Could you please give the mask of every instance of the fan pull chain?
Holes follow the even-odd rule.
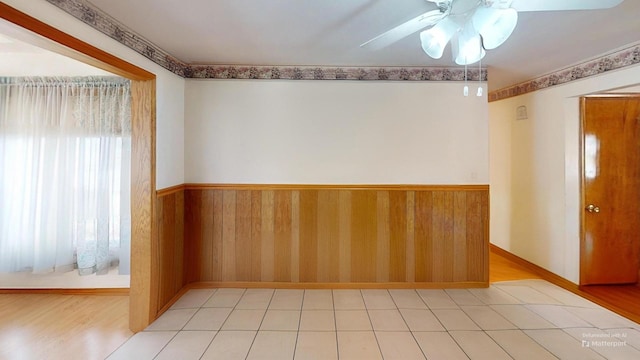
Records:
[[[478,83],[477,96],[480,97],[483,95],[482,82],[481,84],[482,78],[482,71],[481,62],[482,60],[480,58],[479,64]]]
[[[463,89],[463,94],[466,98],[469,94],[469,88],[467,84],[467,69],[468,67],[467,62],[465,57],[465,68],[464,77],[465,85]]]

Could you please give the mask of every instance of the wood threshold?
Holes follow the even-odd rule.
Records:
[[[452,289],[475,288],[488,288],[489,282],[379,282],[375,283],[361,282],[350,282],[346,283],[334,282],[301,282],[297,283],[285,282],[208,282],[197,282],[188,284],[186,288],[193,289],[222,288],[258,288],[281,289]]]
[[[635,314],[619,306],[602,299],[582,290],[582,287],[547,270],[520,257],[493,244],[490,244],[490,250],[495,253],[515,263],[540,276],[540,278],[560,287],[586,299],[618,314],[637,323],[640,323],[640,315]]]
[[[35,288],[6,288],[4,289],[0,289],[0,294],[45,294],[68,295],[91,295],[114,296],[129,296],[129,288],[91,288],[73,289],[51,288],[43,288],[39,289]]]
[[[197,183],[187,183],[182,185],[185,190],[285,190],[305,190],[309,189],[318,190],[325,190],[329,189],[340,190],[387,190],[410,191],[485,191],[489,190],[489,184],[472,184],[468,185],[460,184],[454,184],[450,185],[442,184],[429,185],[411,184],[237,184]],[[160,190],[160,193],[175,191],[179,190],[180,185]]]

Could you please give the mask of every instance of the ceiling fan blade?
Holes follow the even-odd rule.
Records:
[[[360,47],[367,48],[375,50],[383,48],[412,34],[426,27],[434,25],[446,15],[439,10],[433,10],[423,14],[404,23],[370,40],[360,45]]]
[[[602,9],[615,7],[625,0],[561,0],[563,1],[555,0],[513,0],[510,6],[520,12],[527,11],[546,11],[569,10],[579,10]]]

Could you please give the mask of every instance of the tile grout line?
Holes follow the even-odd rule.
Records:
[[[167,347],[176,337],[179,334],[183,331],[185,326],[189,323],[202,307],[201,305],[200,307],[190,309],[197,309],[182,326],[171,338],[158,352],[153,358],[153,359],[157,359],[160,355],[164,349],[168,348]],[[207,299],[207,300],[212,297],[215,292],[215,290]],[[167,311],[171,310],[171,308],[170,307]],[[202,354],[204,355],[204,351]],[[210,340],[213,341],[213,339]],[[203,355],[199,356],[202,357],[202,356]],[[206,299],[205,302],[206,304]]]
[[[413,330],[410,327],[399,308],[397,303],[396,301],[389,291],[387,290],[397,310],[404,322],[411,335],[425,359],[427,359],[427,357],[419,343],[415,337]],[[424,303],[424,302],[418,293],[414,289],[413,291],[420,300]],[[425,305],[428,310],[428,307],[425,303]]]
[[[384,355],[381,348],[378,338],[376,329],[373,326],[369,312],[369,309],[366,303],[362,289],[361,288],[359,291],[363,300],[367,314],[368,317],[370,322],[376,343],[378,347],[379,352],[383,360],[384,360]],[[387,292],[388,294],[388,289]]]
[[[476,332],[482,332],[509,357],[513,358],[510,352],[493,338],[489,333],[493,331],[516,331],[526,336],[528,340],[537,345],[555,357],[558,357],[552,350],[528,334],[526,331],[538,331],[559,330],[573,340],[571,343],[575,345],[574,343],[580,344],[580,340],[567,331],[573,329],[587,328],[607,333],[616,330],[622,331],[626,330],[631,331],[640,332],[640,329],[633,326],[621,326],[606,328],[601,328],[589,321],[585,320],[582,316],[575,314],[569,310],[574,308],[589,309],[585,307],[577,306],[566,303],[558,304],[540,303],[530,304],[514,298],[520,302],[516,304],[491,304],[492,298],[485,301],[468,289],[466,291],[479,300],[482,305],[478,305],[494,311],[508,322],[514,325],[515,329],[485,329],[465,311],[457,301],[449,294],[445,290],[445,295],[456,305],[457,309],[462,311],[480,330],[470,330]],[[582,320],[589,326],[575,326],[561,327],[551,323],[552,327],[536,328],[521,327],[513,323],[509,320],[500,312],[494,309],[492,305],[503,305],[514,306],[525,309],[529,311],[545,320],[545,317],[529,308],[529,306],[536,305],[543,305],[561,309]],[[198,312],[205,308],[205,304],[217,293],[219,289],[215,289],[200,306],[185,308],[183,309],[195,309],[195,312],[187,319],[185,323],[160,349],[152,358],[157,359],[161,354],[175,339],[179,334],[190,330],[185,330],[186,325],[195,317]],[[466,330],[450,330],[445,327],[426,302],[417,289],[412,289],[412,293],[417,295],[420,300],[434,316],[436,320],[461,351],[468,357],[470,356],[456,339],[451,332],[462,331]],[[379,350],[380,355],[384,358],[378,336],[378,332],[393,332],[396,330],[376,330],[373,327],[370,311],[377,309],[369,309],[365,301],[363,290],[359,289],[358,291],[364,304],[365,310]],[[275,296],[277,289],[271,289],[272,293],[263,314],[262,318],[245,356],[245,360],[249,358],[250,352],[260,331]],[[236,310],[238,305],[247,294],[247,289],[245,288],[228,315],[221,324],[218,330],[213,336],[200,357],[202,359],[205,353],[210,349],[213,342],[222,330],[222,328],[228,321],[229,315]],[[394,308],[400,315],[425,359],[426,355],[416,338],[414,332],[409,326],[405,317],[400,310],[398,303],[391,293],[391,289],[384,289],[387,296],[391,298]],[[338,339],[337,316],[336,301],[334,293],[335,289],[330,290],[334,321],[336,348],[337,359],[340,359],[340,351]],[[300,313],[293,351],[293,358],[295,358],[298,345],[300,330],[302,313],[304,306],[306,292],[303,288],[302,295],[302,300],[298,306]],[[111,356],[123,347],[133,336],[108,355]],[[547,295],[544,291],[533,288],[529,285],[521,285],[532,290],[536,290],[542,294]],[[640,350],[631,344],[627,345],[634,350]],[[595,354],[602,355],[600,352],[590,349]],[[502,293],[509,294],[503,290],[496,288]],[[152,333],[155,331],[150,330],[145,332]],[[598,307],[597,310],[601,310],[604,308]],[[179,309],[168,309],[174,311]]]
[[[294,345],[293,358],[294,360],[295,358],[296,352],[297,350],[299,337],[301,320],[302,316],[302,312],[304,307],[304,300],[306,293],[306,289],[303,289],[302,296],[302,300],[300,303],[300,315],[298,319],[298,324],[296,334],[296,340]],[[275,292],[274,290],[274,294],[275,296]]]
[[[432,309],[427,303],[424,299],[418,292],[419,291],[415,290],[418,295],[420,299],[425,305],[429,311],[433,314],[434,317],[446,332],[449,333],[449,331],[444,324],[433,311],[434,310],[439,310],[437,309]],[[449,295],[445,293],[447,296]],[[452,299],[451,299],[452,301],[454,300]],[[449,336],[451,336],[450,333]]]
[[[523,304],[521,300],[514,296],[508,293],[508,292],[493,284],[490,284],[490,288],[491,288],[497,291],[504,297],[511,298],[516,301],[518,302],[516,303],[506,303],[490,304],[486,304],[489,305],[521,305]],[[482,299],[480,299],[483,303]]]
[[[486,332],[480,325],[469,316],[467,314],[455,300],[444,290],[443,291],[451,300],[457,307],[457,310],[459,310],[473,322],[480,330],[471,330],[474,331],[483,332],[491,341],[495,342]],[[464,354],[470,359],[472,358],[470,354],[463,348],[461,344],[451,333],[451,331],[465,331],[463,330],[449,330],[442,324],[447,333],[450,337],[457,345]],[[509,357],[513,359],[511,355],[503,349]],[[502,349],[500,345],[496,343],[496,345]],[[435,317],[439,320],[437,316]]]
[[[200,306],[201,307],[193,308],[185,308],[188,309],[197,309],[185,323],[181,328],[177,330],[173,337],[163,346],[161,348],[158,352],[152,359],[156,359],[169,344],[175,339],[178,334],[182,332],[185,326],[189,323],[202,307]],[[203,304],[216,292],[215,290],[207,299]],[[171,310],[171,308],[170,307],[167,311]],[[173,309],[176,310],[178,309]]]
[[[335,305],[334,289],[331,289],[332,305],[333,309],[334,323],[335,332],[336,348],[336,359],[339,360],[340,358],[339,349],[338,338],[337,317]]]
[[[202,354],[199,359],[200,359],[204,356],[211,346],[213,342],[217,337],[222,330],[222,327],[226,322],[228,318],[231,313],[235,308],[235,304],[234,306],[223,322],[221,324],[218,330],[215,330],[217,334],[215,334]],[[215,290],[207,300],[200,306],[198,311],[199,311],[204,308],[209,308],[204,306],[220,289],[216,288]],[[242,294],[240,298],[242,298],[242,297],[246,291],[246,289],[245,289]],[[236,306],[239,301],[239,299],[237,303],[236,301]],[[211,307],[214,308],[218,308],[216,307]],[[225,309],[224,307],[221,309]]]
[[[525,329],[521,329],[520,327],[516,326],[517,330],[524,334],[528,338],[545,350],[553,356],[557,358],[559,357],[543,344],[537,341],[524,331]],[[527,309],[533,313],[539,316],[550,323],[555,326],[555,325],[546,319],[541,315],[526,306],[532,304],[522,303],[517,305],[521,306]],[[574,337],[563,330],[566,328],[557,327],[549,329],[526,329],[527,330],[559,330],[563,332],[572,338]],[[510,353],[499,344],[485,331],[485,334],[491,338],[495,342],[508,354],[511,355]],[[556,305],[554,304],[546,304],[549,305]],[[530,286],[526,285],[527,287],[531,288]],[[576,339],[577,343],[580,341]],[[548,295],[541,292],[544,295]]]
[[[609,333],[613,330],[634,330],[640,332],[640,331],[636,330],[632,328],[616,328],[612,329],[607,329],[601,330]],[[640,352],[640,346],[632,345],[634,344],[627,343],[627,346],[629,346],[634,349]],[[626,343],[626,340],[625,341]]]
[[[245,360],[247,360],[251,351],[252,348],[255,343],[255,340],[260,331],[263,322],[265,317],[266,317],[266,313],[268,309],[275,294],[275,289],[272,289],[273,291],[266,308],[265,307],[264,312],[253,339],[245,357]],[[240,303],[241,300],[245,295],[248,289],[245,289],[245,291],[243,295],[236,305]],[[235,306],[234,309],[235,311]],[[245,309],[248,310],[250,309]]]
[[[199,359],[203,359],[202,358],[209,348],[219,333],[220,329],[216,331],[216,332],[209,343],[205,348],[203,352],[200,356]],[[205,304],[213,297],[218,290],[219,289],[214,289],[214,290],[210,296],[206,299],[198,309],[198,311],[196,311],[196,314],[201,310],[203,309]]]
[[[554,357],[559,358],[556,354],[555,352],[554,352],[543,344],[538,341],[534,338],[532,337],[523,330],[521,330],[523,334],[524,334],[530,339],[540,346],[548,352],[552,354]],[[558,328],[554,329],[526,329],[530,331],[532,330],[534,331],[537,330],[557,330],[564,331],[561,329]],[[566,334],[570,336],[572,335]]]
[[[162,346],[158,352],[156,353],[152,359],[156,359],[159,355],[167,346],[180,332],[180,331],[181,330],[177,331],[176,332],[166,344]]]
[[[471,358],[467,352],[462,348],[458,342],[451,334],[449,329],[447,329],[447,328],[433,311],[438,309],[432,309],[426,301],[420,294],[417,290],[415,290],[419,297],[425,305],[429,311],[433,314],[436,320],[440,324],[447,334],[454,342],[458,347],[465,355],[468,359],[472,359]],[[445,292],[446,295],[455,303],[451,297]],[[457,302],[456,305],[457,307]]]
[[[203,353],[200,358],[202,358],[209,348],[215,339],[219,334],[221,332],[224,325],[227,321],[229,317],[233,312],[235,309],[237,305],[245,294],[247,289],[245,287],[242,294],[238,299],[225,319],[220,325],[219,329],[218,330],[214,336],[206,350]],[[212,296],[210,297],[213,297],[213,293]],[[218,289],[217,288],[216,293]],[[255,335],[254,338],[255,340]],[[252,343],[253,345],[253,340]],[[248,356],[248,351],[247,354]]]
[[[220,326],[220,329],[221,331],[224,325],[227,321],[229,317],[236,309],[236,307],[240,302],[242,298],[246,293],[246,289],[247,291],[246,287],[243,291],[242,295],[240,296],[234,305],[231,309],[231,311]]]
[[[529,308],[528,305],[551,305],[555,307],[559,306],[565,310],[576,316],[580,319],[592,325],[594,329],[606,332],[607,330],[599,328],[587,320],[569,311],[564,307],[578,308],[589,309],[589,307],[575,306],[568,304],[564,303],[558,299],[547,293],[542,290],[539,290],[528,285],[524,285],[537,291],[555,300],[560,302],[562,304],[535,304],[521,303],[520,305],[529,310],[540,316],[544,319],[541,315],[534,311]],[[554,356],[557,357],[555,353],[553,352],[543,344],[538,341],[525,332],[525,330],[533,331],[538,330],[559,330],[566,334],[578,342],[580,341],[567,332],[566,329],[579,328],[581,327],[556,327],[555,328],[545,329],[524,329],[518,328],[522,333],[534,342],[550,353]],[[600,306],[594,309],[602,310],[603,308]],[[596,351],[590,350],[597,354],[602,355]],[[630,345],[631,347],[635,349],[634,345]],[[504,290],[500,289],[505,292]]]
[[[517,325],[513,324],[516,328],[516,331],[518,331],[525,335],[530,340],[537,344],[543,349],[553,356],[557,358],[556,354],[542,344],[537,341],[524,331],[527,330],[556,330],[561,328],[556,327],[552,328],[534,329],[524,329]],[[532,310],[525,306],[529,304],[524,303],[518,298],[501,289],[497,288],[497,289],[514,298],[520,302],[517,304],[501,304],[504,305],[511,305],[520,306],[526,309],[539,316],[546,321],[555,326],[555,325],[550,322]],[[499,344],[488,334],[486,334],[486,330],[483,330],[487,336],[488,336],[502,348],[505,352],[511,356],[511,354]],[[490,306],[493,304],[487,304],[488,307],[494,311],[496,311],[500,316],[505,317]],[[505,318],[508,322],[509,320]]]

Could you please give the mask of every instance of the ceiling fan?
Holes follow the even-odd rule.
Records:
[[[504,43],[514,30],[517,23],[518,12],[535,11],[582,10],[612,8],[625,0],[425,0],[434,4],[436,8],[412,19],[362,44],[362,48],[380,49],[425,28],[430,28],[421,32],[420,37],[423,50],[431,57],[435,59],[441,58],[447,43],[451,41],[454,61],[460,65],[472,64],[482,59],[488,50],[494,49]]]

